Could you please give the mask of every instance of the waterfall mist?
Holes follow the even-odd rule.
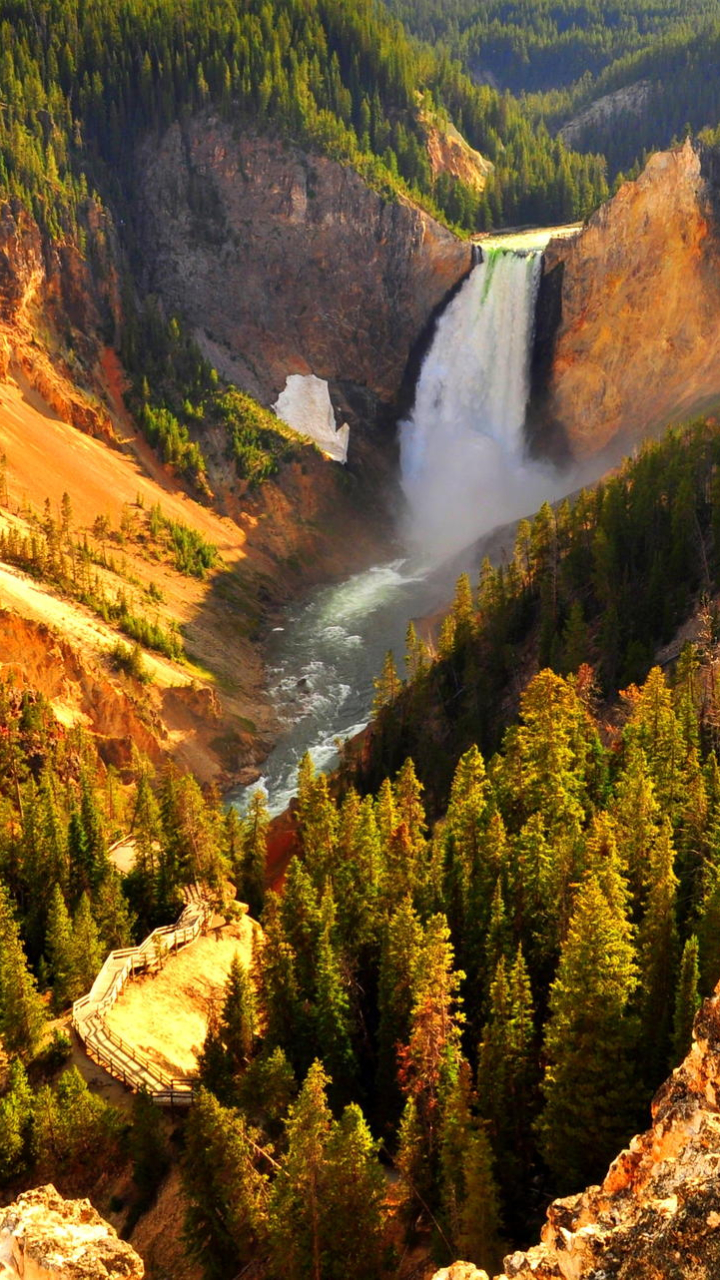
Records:
[[[413,411],[400,427],[402,483],[408,505],[406,536],[410,545],[424,558],[440,559],[463,548],[494,527],[525,515],[567,487],[552,466],[527,458],[524,435],[535,310],[542,260],[542,252],[489,249],[441,316],[420,373]]]

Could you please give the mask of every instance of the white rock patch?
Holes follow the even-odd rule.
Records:
[[[335,415],[330,398],[328,382],[313,375],[300,375],[294,374],[287,377],[285,387],[272,407],[277,416],[296,431],[310,437],[329,458],[342,463],[346,463],[350,431],[348,423],[336,428]]]

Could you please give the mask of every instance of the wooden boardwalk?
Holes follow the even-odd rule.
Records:
[[[136,973],[155,972],[162,964],[165,956],[197,938],[212,910],[196,885],[186,891],[187,903],[176,924],[154,930],[139,946],[110,952],[89,993],[73,1003],[72,1024],[89,1056],[116,1079],[135,1091],[145,1090],[156,1104],[174,1107],[190,1105],[193,1099],[194,1081],[189,1077],[174,1077],[165,1072],[138,1048],[121,1039],[106,1023],[105,1014],[118,998],[126,982]]]

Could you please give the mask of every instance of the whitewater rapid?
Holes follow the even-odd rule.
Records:
[[[271,814],[283,811],[296,791],[297,768],[304,752],[308,749],[318,769],[331,769],[338,760],[338,742],[359,733],[369,722],[374,694],[374,681],[381,669],[387,649],[393,649],[401,674],[408,619],[430,614],[446,604],[458,566],[448,567],[447,573],[428,572],[428,566],[400,558],[355,575],[343,583],[318,590],[305,603],[288,611],[283,626],[272,633],[267,647],[268,691],[282,728],[277,742],[263,766],[263,776],[257,785],[266,791]],[[243,808],[254,786],[237,793],[236,802]]]
[[[557,492],[557,477],[552,469],[526,458],[524,428],[530,385],[530,364],[542,255],[540,249],[520,250],[493,247],[484,249],[483,257],[438,320],[433,342],[421,369],[412,413],[400,428],[402,485],[407,501],[406,540],[419,553],[436,561],[468,544],[493,527],[523,515]]]

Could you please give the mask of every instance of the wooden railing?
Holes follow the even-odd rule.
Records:
[[[189,943],[199,935],[208,914],[208,905],[196,888],[193,898],[184,909],[176,924],[155,929],[139,946],[110,952],[89,993],[74,1002],[72,1012],[72,1024],[82,1041],[89,1056],[125,1085],[135,1090],[145,1089],[156,1103],[163,1105],[189,1105],[193,1098],[194,1082],[191,1077],[175,1077],[166,1072],[137,1047],[125,1041],[107,1026],[105,1015],[116,1001],[129,978],[137,972],[152,972],[159,968],[167,954]]]

